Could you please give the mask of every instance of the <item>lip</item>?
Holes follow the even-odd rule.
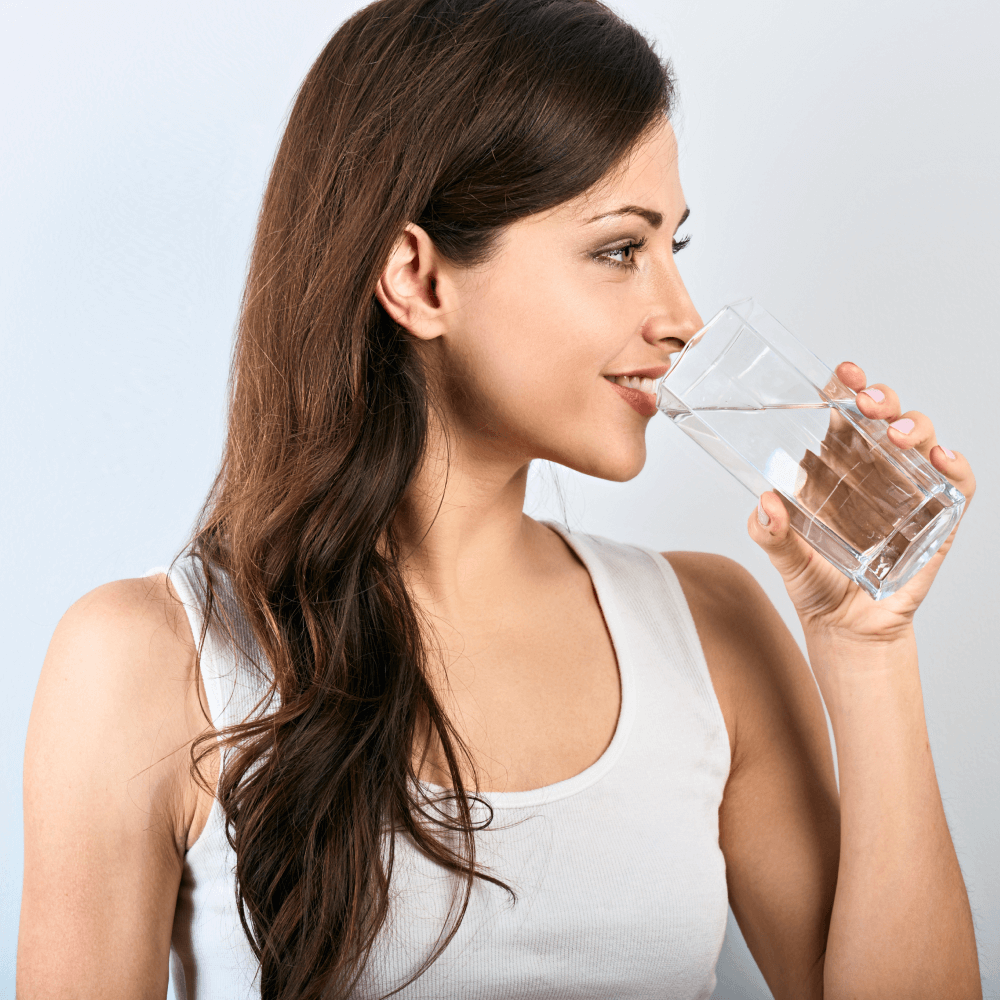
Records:
[[[657,410],[654,394],[646,393],[634,388],[622,386],[616,383],[606,380],[611,387],[631,406],[644,417],[650,417],[656,414]]]
[[[604,377],[609,379],[617,377],[633,377],[658,379],[668,372],[671,364],[666,364],[657,366],[623,372],[611,373],[607,373]]]

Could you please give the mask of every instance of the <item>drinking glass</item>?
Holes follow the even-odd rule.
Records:
[[[792,527],[819,553],[877,600],[891,595],[924,566],[959,521],[966,497],[915,450],[902,451],[887,439],[887,421],[867,419],[857,407],[854,392],[837,379],[837,375],[751,298],[724,307],[688,342],[657,386],[657,407],[757,496],[771,489],[779,495],[789,513]]]

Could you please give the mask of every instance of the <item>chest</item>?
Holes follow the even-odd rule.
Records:
[[[725,929],[727,904],[724,861],[718,848],[712,806],[683,781],[673,789],[669,775],[661,775],[653,802],[637,792],[642,773],[622,770],[611,780],[599,782],[579,794],[547,804],[497,808],[489,828],[476,834],[477,859],[514,890],[516,900],[492,883],[477,881],[455,938],[423,976],[401,993],[408,1000],[440,1000],[447,997],[503,998],[608,997],[686,1000],[710,997],[715,984],[713,972]],[[400,984],[430,954],[446,921],[454,883],[448,884],[425,858],[403,846],[399,852],[390,915],[383,934],[393,946],[377,949],[360,996],[383,995]]]
[[[524,602],[508,608],[489,628],[452,629],[442,653],[441,667],[432,673],[432,688],[474,759],[481,789],[508,792],[537,788],[573,777],[594,763],[608,747],[615,733],[621,707],[621,691],[616,649],[590,581],[567,600]],[[449,785],[440,755],[432,755],[420,776],[435,783]]]
[[[493,799],[494,821],[476,834],[476,861],[513,889],[516,899],[496,885],[477,880],[454,938],[421,977],[403,986],[437,948],[456,913],[449,909],[462,887],[401,837],[397,843],[388,915],[353,998],[369,1000],[401,987],[402,1000],[552,1000],[559,997],[629,1000],[708,1000],[715,987],[714,969],[725,931],[727,911],[725,865],[717,840],[717,810],[724,774],[716,754],[705,755],[706,738],[718,748],[723,741],[702,728],[700,717],[675,712],[657,689],[626,692],[634,710],[614,761],[577,781],[569,793],[551,801],[544,790]],[[189,984],[198,983],[198,996],[254,997],[256,962],[239,922],[231,880],[235,860],[221,821],[212,823],[186,863],[173,939]],[[674,737],[665,743],[663,722]]]

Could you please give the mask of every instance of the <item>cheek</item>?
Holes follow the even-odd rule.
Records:
[[[470,431],[508,440],[512,446],[607,479],[631,478],[643,464],[645,422],[605,384],[601,374],[634,335],[635,324],[630,325],[625,290],[600,272],[590,277],[583,269],[564,268],[561,273],[523,266],[507,267],[477,289],[464,306],[461,333],[448,344],[448,367],[453,378],[452,407]]]
[[[557,395],[579,388],[579,379],[592,380],[620,350],[623,333],[617,326],[622,320],[613,290],[601,285],[601,274],[589,281],[579,267],[534,267],[524,262],[531,256],[526,254],[503,271],[479,299],[473,319],[472,349],[481,355],[484,370],[488,370],[508,394],[519,395],[521,390]]]
[[[461,361],[465,381],[484,414],[506,425],[509,432],[519,437],[551,433],[568,421],[578,419],[585,410],[607,354],[595,332],[595,319],[567,302],[568,297],[540,295],[508,299],[489,310],[485,303],[475,334],[466,340]]]

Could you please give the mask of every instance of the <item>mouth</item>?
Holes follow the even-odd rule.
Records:
[[[655,415],[657,411],[655,395],[655,381],[667,373],[671,365],[667,364],[643,369],[634,370],[630,372],[603,376],[626,402],[642,415],[647,417]]]
[[[654,390],[654,379],[646,376],[624,375],[616,376],[603,376],[608,380],[615,385],[636,390],[648,394],[652,394]]]
[[[649,367],[628,372],[608,375],[603,376],[614,384],[627,388],[631,388],[649,394],[654,393],[654,382],[668,372],[670,367],[670,363],[662,365]]]
[[[648,369],[617,375],[605,375],[604,377],[623,400],[644,417],[650,417],[656,414],[657,410],[654,392],[655,380],[665,374],[669,366],[661,366],[654,369]]]

